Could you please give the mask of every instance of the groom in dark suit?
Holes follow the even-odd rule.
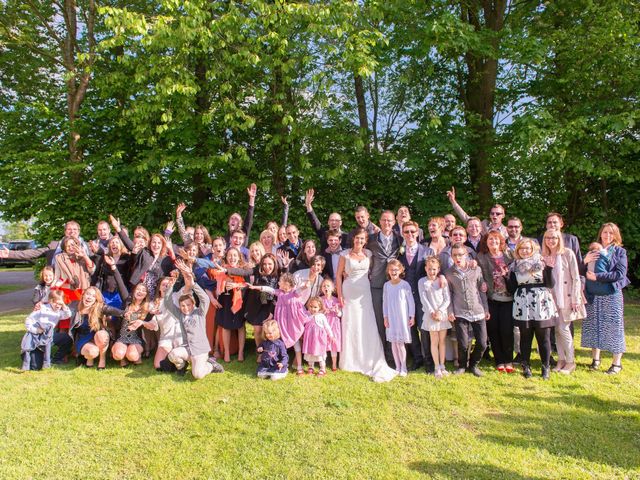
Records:
[[[407,221],[402,226],[402,234],[405,244],[398,259],[405,268],[404,280],[408,282],[411,287],[415,305],[415,323],[411,329],[411,350],[413,358],[413,365],[410,370],[416,370],[425,365],[428,374],[435,370],[431,353],[429,333],[424,331],[419,332],[423,317],[423,310],[418,288],[418,280],[425,276],[425,259],[434,254],[432,249],[423,244],[418,243],[419,225],[413,221]]]
[[[396,368],[391,349],[391,345],[386,339],[382,304],[384,283],[387,281],[386,271],[388,262],[398,257],[399,250],[402,243],[402,238],[393,229],[395,221],[393,212],[387,210],[382,212],[380,219],[380,231],[369,235],[366,247],[372,254],[370,268],[370,284],[374,311],[379,335],[382,341],[386,362],[392,368]]]

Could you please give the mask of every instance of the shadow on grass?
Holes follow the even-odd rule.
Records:
[[[520,400],[522,408],[507,415],[488,415],[495,424],[491,429],[492,434],[481,434],[479,438],[501,445],[508,445],[526,449],[533,447],[545,450],[551,455],[569,457],[627,469],[634,469],[640,467],[640,438],[637,433],[639,428],[637,416],[639,410],[638,406],[611,400],[607,400],[591,395],[583,395],[568,392],[545,398],[545,405],[540,405],[540,398],[533,397],[522,403],[522,397],[512,394],[508,396]],[[565,407],[579,406],[580,410],[570,411]]]
[[[542,480],[547,477],[533,476],[529,475],[525,476],[511,470],[490,465],[461,461],[454,461],[432,462],[427,461],[413,462],[409,464],[409,468],[415,471],[431,476],[443,476],[447,478],[489,479],[493,480],[498,479],[521,480]]]

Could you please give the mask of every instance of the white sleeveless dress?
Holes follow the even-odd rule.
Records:
[[[350,249],[345,254],[345,271],[348,276],[343,282],[342,287],[344,302],[342,321],[342,350],[340,358],[340,368],[346,371],[363,373],[377,382],[384,382],[392,380],[398,373],[389,367],[385,360],[382,344],[378,333],[372,301],[368,276],[370,261],[370,252],[366,251],[367,255],[363,260],[354,260],[349,255]]]

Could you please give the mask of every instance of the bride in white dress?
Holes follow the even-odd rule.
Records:
[[[384,382],[392,380],[398,373],[389,367],[385,360],[382,344],[377,330],[370,289],[370,283],[368,277],[371,253],[363,248],[367,238],[365,230],[360,230],[353,238],[353,248],[347,251],[340,257],[336,277],[336,285],[339,300],[343,303],[342,330],[342,349],[340,357],[340,368],[346,371],[359,372],[371,377],[375,382]]]

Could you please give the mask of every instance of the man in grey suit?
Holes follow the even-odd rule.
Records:
[[[373,305],[379,335],[382,341],[386,361],[391,368],[395,368],[395,364],[390,343],[386,341],[382,303],[383,295],[383,288],[384,284],[387,280],[386,274],[387,264],[389,261],[398,257],[400,247],[402,244],[402,238],[393,229],[395,221],[393,212],[387,210],[382,212],[380,219],[380,231],[369,235],[366,247],[372,254],[370,266],[370,282]]]

